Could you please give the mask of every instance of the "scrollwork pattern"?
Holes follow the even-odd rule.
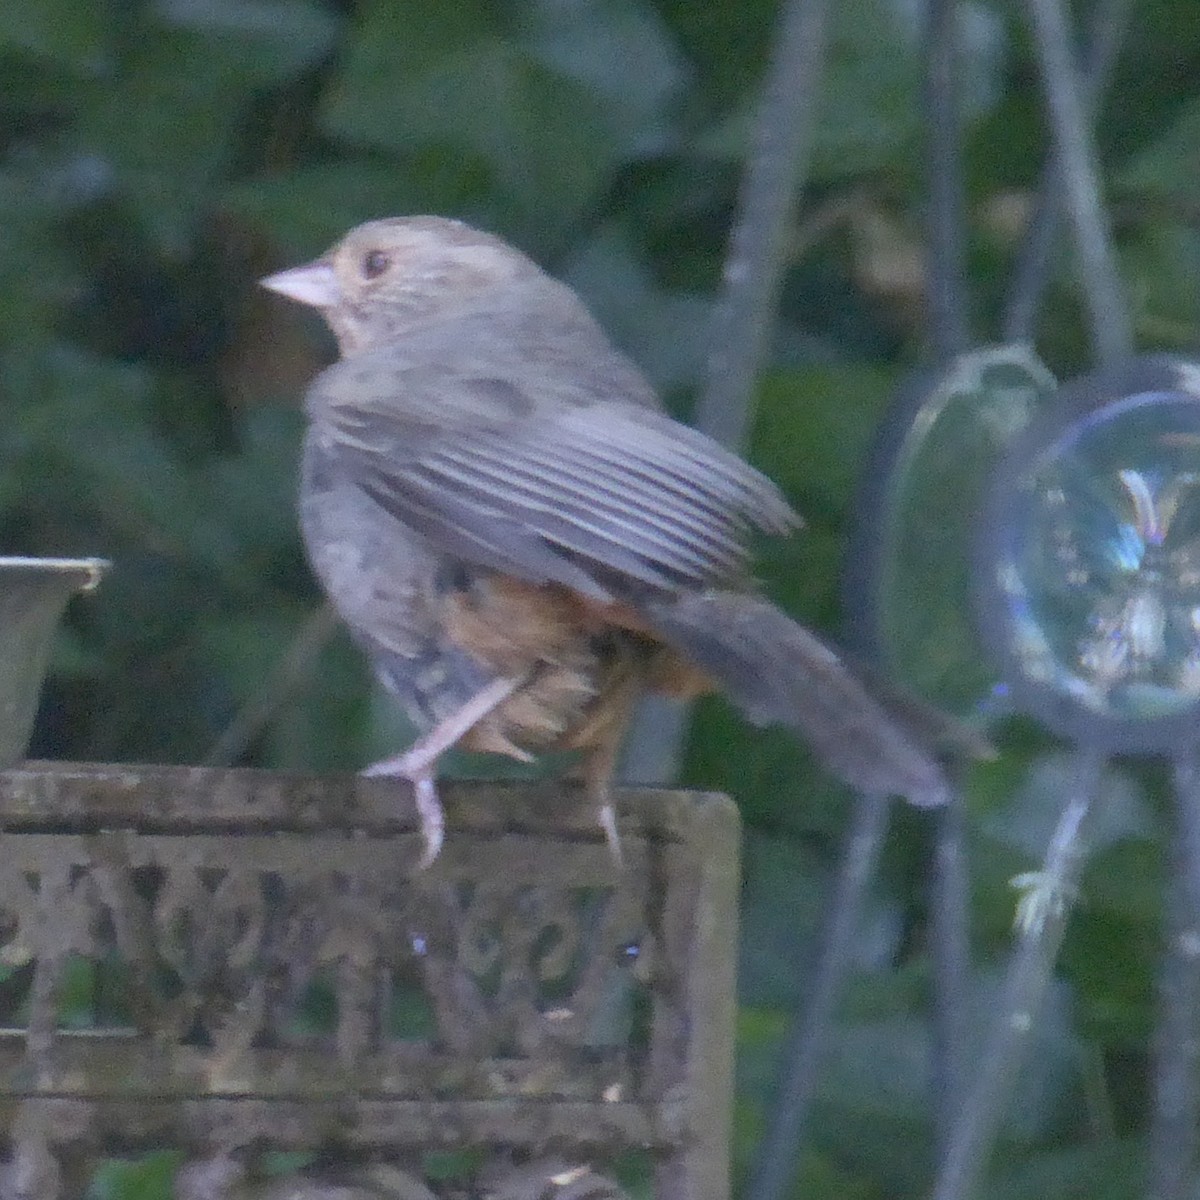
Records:
[[[0,867],[0,959],[11,975],[23,965],[37,965],[27,989],[7,997],[0,1020],[11,1029],[47,1028],[60,1040],[85,1026],[94,1038],[130,1036],[128,1004],[116,1015],[95,1004],[78,1005],[78,990],[99,992],[101,976],[141,989],[140,1023],[159,1045],[242,1065],[242,1075],[254,1075],[254,1057],[283,1049],[332,1047],[346,1070],[384,1061],[404,1049],[442,1055],[469,1050],[474,1058],[509,1062],[490,1076],[492,1089],[504,1078],[531,1080],[518,1064],[540,1056],[556,1069],[535,1073],[542,1080],[570,1075],[571,1056],[629,1055],[630,1004],[647,987],[653,917],[645,890],[634,883],[551,886],[500,877],[437,883],[399,879],[375,845],[360,862],[325,870],[310,860],[297,872],[294,847],[263,838],[231,855],[229,841],[142,838],[125,842],[116,862],[112,846],[97,854],[96,838],[8,839],[16,851]],[[397,1031],[396,1009],[420,1004],[430,1011],[430,1028],[419,1036]],[[62,986],[68,960],[79,977]]]

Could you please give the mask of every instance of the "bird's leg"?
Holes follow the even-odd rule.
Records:
[[[607,740],[591,751],[584,767],[585,786],[589,795],[597,805],[599,823],[604,832],[608,846],[617,868],[624,868],[624,858],[612,794],[612,782],[615,772],[620,743],[620,738]]]
[[[494,680],[479,691],[457,710],[439,722],[402,754],[373,764],[361,773],[368,777],[401,777],[412,782],[425,849],[419,864],[420,870],[429,867],[439,854],[444,838],[444,813],[437,792],[434,774],[438,759],[515,691],[524,681],[524,677],[504,678]]]
[[[609,850],[618,868],[624,868],[624,858],[612,793],[612,784],[616,771],[620,751],[632,712],[632,695],[614,699],[615,716],[611,715],[590,746],[583,763],[583,779],[588,794],[597,805],[599,824],[604,831]]]

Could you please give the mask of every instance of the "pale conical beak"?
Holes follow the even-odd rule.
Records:
[[[343,294],[332,266],[322,259],[309,264],[275,273],[260,280],[261,285],[299,302],[321,309],[333,308],[342,302]]]

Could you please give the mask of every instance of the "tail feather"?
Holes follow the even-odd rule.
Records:
[[[954,738],[955,722],[918,701],[897,702],[871,694],[836,652],[767,601],[744,593],[706,592],[654,605],[650,619],[663,637],[710,674],[753,722],[786,725],[800,732],[826,767],[852,786],[864,791],[903,795],[914,804],[929,806],[945,803],[950,793],[935,748],[956,739],[978,754],[980,741],[969,736]]]

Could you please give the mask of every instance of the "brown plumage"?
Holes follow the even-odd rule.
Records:
[[[704,435],[670,419],[637,369],[612,347],[574,293],[500,240],[448,219],[417,217],[373,222],[353,230],[320,261],[267,278],[265,285],[321,310],[338,340],[343,359],[315,379],[306,399],[310,422],[302,474],[300,520],[317,576],[385,683],[427,732],[408,752],[370,770],[413,780],[430,862],[439,850],[443,830],[433,775],[439,753],[455,743],[523,758],[548,749],[578,750],[614,850],[619,846],[608,791],[618,749],[637,697],[647,689],[686,697],[720,687],[755,721],[788,724],[806,735],[824,762],[852,785],[929,804],[942,801],[947,787],[931,743],[951,725],[916,708],[902,716],[870,696],[834,652],[754,592],[746,549],[751,532],[787,533],[798,520],[772,482]]]

